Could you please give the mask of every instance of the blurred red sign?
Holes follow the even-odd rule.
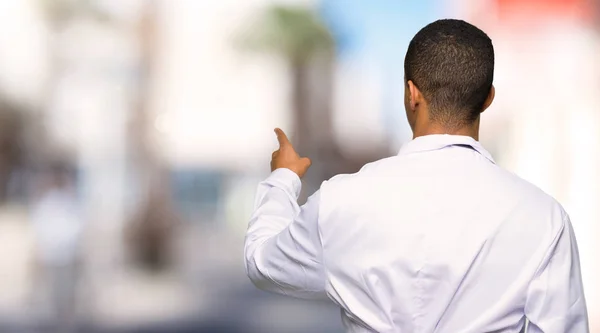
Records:
[[[531,19],[545,19],[549,17],[555,17],[574,18],[580,20],[586,20],[591,19],[594,13],[593,7],[590,0],[493,0],[499,15],[501,19],[505,18],[509,19],[515,16],[521,16],[526,15]]]

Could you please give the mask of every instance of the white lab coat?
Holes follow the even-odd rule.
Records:
[[[568,216],[559,203],[536,187],[497,166],[487,151],[474,139],[462,136],[432,135],[417,138],[404,146],[398,155],[369,164],[356,174],[337,176],[323,184],[304,206],[299,207],[296,201],[301,185],[300,179],[288,169],[277,169],[259,186],[254,213],[249,225],[245,246],[245,259],[248,276],[259,288],[300,298],[329,298],[342,308],[342,320],[347,332],[519,332],[528,318],[530,333],[584,333],[589,331],[576,239]]]

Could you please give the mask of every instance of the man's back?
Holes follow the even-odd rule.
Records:
[[[327,293],[345,312],[344,321],[347,326],[363,327],[380,332],[519,332],[524,324],[526,307],[533,322],[545,332],[567,332],[561,328],[561,318],[552,317],[552,308],[568,305],[550,303],[535,293],[535,284],[580,282],[580,276],[555,276],[552,272],[538,280],[559,239],[568,243],[574,241],[567,216],[557,202],[530,184],[496,166],[488,153],[472,138],[444,135],[419,137],[404,147],[398,156],[382,160],[368,165],[357,174],[338,176],[322,186],[319,225],[327,274]],[[586,303],[575,298],[568,297],[555,302],[572,301],[576,311]],[[569,252],[559,265],[579,262],[570,258],[578,253]],[[576,264],[572,272],[579,275],[579,268]],[[569,251],[572,244],[563,244]],[[529,332],[539,331],[535,326]],[[574,328],[573,332],[585,332]]]

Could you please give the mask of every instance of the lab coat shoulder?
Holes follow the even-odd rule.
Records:
[[[322,183],[320,189],[319,223],[322,225],[327,224],[332,216],[338,217],[337,211],[344,210],[347,214],[350,207],[355,207],[372,197],[373,193],[377,190],[373,180],[382,174],[379,168],[387,166],[394,157],[378,160],[364,165],[358,172],[350,174],[339,174]]]
[[[513,216],[519,216],[520,229],[522,233],[527,233],[529,241],[534,242],[538,239],[540,248],[546,248],[552,246],[553,241],[562,233],[566,223],[570,220],[563,206],[553,197],[535,185],[508,171],[498,168],[498,180],[504,185],[500,191],[504,197],[513,197],[516,203]]]
[[[527,208],[540,214],[550,214],[556,218],[551,221],[562,225],[563,216],[566,216],[566,212],[562,205],[553,197],[534,184],[510,172],[500,168],[500,172],[504,172],[505,182],[511,185],[512,195],[516,195],[521,198],[522,201],[527,203]]]
[[[369,178],[375,174],[380,167],[385,165],[394,157],[390,157],[365,164],[358,172],[350,174],[339,174],[322,183],[320,190],[321,194],[321,202],[331,201],[332,203],[341,202],[342,198],[349,195],[358,195],[361,189]]]
[[[383,168],[387,168],[390,166],[391,162],[398,159],[397,155],[365,164],[358,172],[349,174],[339,174],[331,178],[323,183],[321,189],[325,187],[329,189],[336,189],[343,188],[349,185],[353,185],[357,183],[365,180],[372,176],[376,176],[378,172]]]

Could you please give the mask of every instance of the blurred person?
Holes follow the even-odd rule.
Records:
[[[330,299],[342,308],[342,320],[348,332],[522,332],[527,326],[527,332],[589,333],[587,312],[581,277],[577,243],[568,214],[558,202],[538,188],[497,166],[489,153],[479,142],[480,115],[493,102],[494,50],[491,40],[483,31],[461,20],[439,20],[420,30],[411,41],[405,59],[405,105],[408,122],[413,132],[413,140],[403,146],[398,155],[368,164],[355,174],[339,175],[327,181],[300,207],[297,202],[302,177],[310,166],[310,159],[299,156],[283,132],[276,128],[280,148],[272,154],[271,175],[259,185],[254,212],[246,235],[245,260],[247,274],[258,288],[299,298]]]
[[[80,238],[82,230],[82,222],[75,192],[68,172],[64,167],[54,166],[42,176],[42,189],[38,198],[33,204],[31,210],[31,221],[33,225],[36,243],[37,281],[35,291],[36,296],[44,296],[45,300],[44,304],[49,308],[51,315],[56,322],[58,332],[69,332],[73,329],[76,306],[75,305],[78,271]]]

